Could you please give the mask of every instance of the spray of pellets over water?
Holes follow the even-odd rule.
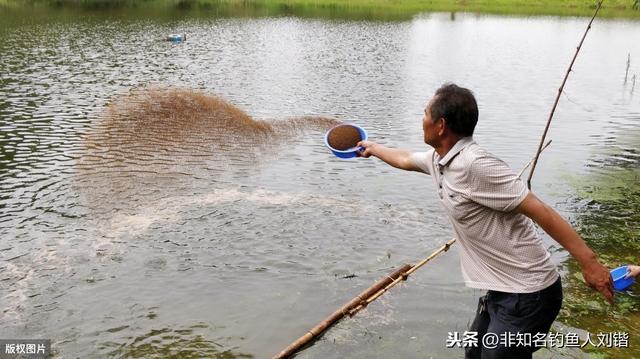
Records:
[[[155,189],[190,186],[195,179],[214,179],[234,171],[245,174],[257,166],[268,165],[284,147],[294,145],[305,136],[321,137],[323,133],[340,122],[334,118],[309,116],[259,120],[254,119],[242,110],[225,99],[199,91],[170,88],[143,88],[133,90],[112,100],[84,140],[86,149],[78,162],[80,186],[89,190],[90,202],[112,200],[116,196],[126,197],[133,192],[138,194]]]

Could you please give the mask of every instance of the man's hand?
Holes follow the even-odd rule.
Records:
[[[590,263],[582,265],[581,263],[583,276],[588,285],[599,292],[606,298],[609,303],[613,305],[613,299],[614,295],[613,290],[613,282],[609,270],[602,265],[595,259]]]
[[[372,148],[376,145],[378,145],[374,142],[370,141],[361,141],[356,145],[361,148],[362,146],[363,150],[357,152],[357,156],[360,157],[369,158],[372,154]]]
[[[628,272],[625,277],[627,279],[632,277],[636,278],[639,274],[640,276],[640,266],[633,265],[629,265],[628,268]]]

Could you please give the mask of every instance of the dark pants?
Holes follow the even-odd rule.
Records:
[[[529,359],[539,347],[534,345],[526,346],[511,344],[506,346],[502,340],[496,348],[488,348],[483,346],[483,336],[487,333],[492,333],[499,337],[514,336],[518,333],[528,333],[532,336],[538,333],[547,334],[560,309],[563,299],[561,282],[560,277],[554,284],[538,292],[522,294],[493,291],[488,291],[486,295],[480,298],[475,318],[468,331],[478,332],[478,347],[465,347],[465,359]]]

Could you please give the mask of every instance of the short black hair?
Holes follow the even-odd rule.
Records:
[[[470,90],[458,86],[452,83],[444,83],[436,92],[433,100],[431,104],[430,114],[434,121],[440,118],[445,118],[447,127],[454,133],[463,136],[472,136],[478,120],[478,107],[474,95]]]

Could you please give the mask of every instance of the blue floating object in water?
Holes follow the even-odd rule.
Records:
[[[177,42],[186,41],[186,34],[170,34],[172,35],[168,35],[165,39],[167,41]]]
[[[357,125],[349,123],[344,123],[339,125],[335,126],[328,131],[326,133],[324,137],[324,142],[327,148],[329,148],[333,154],[337,157],[345,159],[349,158],[353,158],[357,156],[357,152],[363,150],[363,147],[353,147],[346,150],[339,150],[334,148],[329,145],[328,141],[328,137],[332,130],[338,127],[343,126],[351,126],[357,129],[360,135],[361,141],[367,140],[367,134],[365,130],[361,127]]]
[[[635,281],[635,277],[625,278],[625,277],[628,272],[628,266],[626,265],[614,269],[610,271],[614,284],[614,289],[618,291],[623,291],[633,284]]]

